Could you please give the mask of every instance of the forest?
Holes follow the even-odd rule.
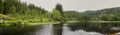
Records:
[[[62,5],[58,3],[55,8],[54,8],[52,12],[50,12],[46,10],[43,8],[36,6],[33,4],[28,4],[25,2],[20,2],[20,0],[0,0],[0,21],[28,21],[32,22],[33,21],[44,22],[48,22],[63,21],[120,21],[120,7],[107,8],[98,10],[88,10],[84,12],[72,11],[63,11],[63,6]]]

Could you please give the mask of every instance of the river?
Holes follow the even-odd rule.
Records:
[[[119,30],[120,24],[118,23],[66,23],[62,24],[54,24],[40,25],[28,26],[30,25],[24,26],[12,26],[0,27],[0,35],[110,35],[115,34],[115,35],[119,34],[120,30],[120,28]]]

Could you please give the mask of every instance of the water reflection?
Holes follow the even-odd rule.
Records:
[[[119,31],[120,33],[120,24],[118,23],[90,23],[82,22],[79,22],[75,23],[65,23],[55,24],[41,25],[29,26],[31,25],[19,26],[0,26],[0,35],[108,35],[113,34],[111,35],[116,34],[120,34]]]
[[[76,28],[74,25],[71,29],[69,26],[68,28],[69,24],[64,24],[63,29],[63,35],[102,35],[102,34],[94,32],[87,32],[81,29],[78,29],[77,25]]]
[[[108,34],[114,34],[118,32],[120,32],[120,24],[118,23],[86,23],[82,22],[84,23],[74,23],[68,24],[68,27],[73,31],[80,30],[81,29],[88,32],[98,32],[104,34],[105,35],[106,34],[110,35]]]
[[[34,35],[53,35],[53,31],[52,33],[53,29],[52,24],[48,25],[43,25],[42,28],[41,28],[35,32],[34,31]]]
[[[63,24],[62,23],[60,24],[53,24],[53,29],[54,35],[62,35],[63,28]]]
[[[41,27],[39,26],[29,26],[25,25],[27,26],[2,26],[0,31],[0,35],[32,35],[30,34],[29,33],[33,32],[39,28],[37,27]]]

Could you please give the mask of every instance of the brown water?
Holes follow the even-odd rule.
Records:
[[[0,35],[106,35],[115,34],[119,34],[120,30],[120,23],[88,23],[84,22],[86,23],[68,23],[54,24],[43,25],[29,26],[30,25],[24,26],[7,26],[5,27],[1,26],[0,29]]]

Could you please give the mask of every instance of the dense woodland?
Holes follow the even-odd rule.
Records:
[[[55,8],[54,8],[52,12],[50,12],[44,9],[45,8],[38,7],[33,4],[28,4],[25,2],[20,2],[20,0],[0,0],[0,20],[9,21],[39,21],[43,22],[52,21],[120,21],[120,7],[109,8],[98,10],[89,10],[84,12],[70,11],[63,11],[62,5],[61,4],[57,4]]]

